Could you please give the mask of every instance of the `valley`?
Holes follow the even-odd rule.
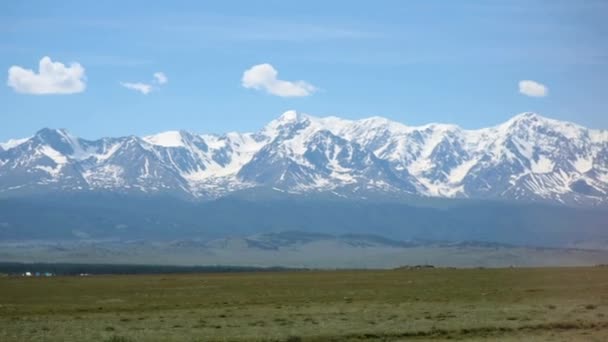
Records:
[[[608,299],[607,295],[608,271],[606,267],[584,268],[420,269],[268,272],[256,273],[218,273],[147,275],[93,275],[86,277],[65,276],[45,278],[0,277],[0,339],[14,341],[76,341],[89,340],[109,342],[171,341],[360,341],[445,340],[457,339],[515,341],[519,340],[560,341],[582,340],[599,341],[608,338]]]

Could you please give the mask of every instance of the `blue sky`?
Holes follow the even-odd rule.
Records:
[[[608,7],[607,1],[343,1],[162,1],[40,1],[0,1],[0,63],[4,79],[0,92],[0,141],[29,135],[43,127],[60,127],[87,138],[133,134],[142,135],[172,129],[184,129],[196,132],[254,131],[289,108],[319,116],[334,115],[354,119],[378,115],[412,125],[443,121],[473,128],[497,124],[520,112],[535,111],[549,117],[573,121],[590,127],[608,129]],[[69,69],[68,81],[38,77],[38,63],[46,56],[68,68],[77,62],[83,70]],[[531,96],[520,93],[519,82],[528,79],[546,87],[526,90]],[[147,95],[128,87],[138,83],[149,88]],[[152,75],[161,71],[169,81],[162,84]],[[251,71],[248,83],[242,79],[246,70]]]

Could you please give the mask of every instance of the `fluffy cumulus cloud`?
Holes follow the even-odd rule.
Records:
[[[544,85],[535,81],[529,80],[523,80],[519,82],[519,92],[527,96],[536,97],[543,97],[548,95],[548,88]]]
[[[274,95],[284,97],[302,97],[311,95],[318,89],[305,81],[287,81],[278,79],[278,72],[271,64],[260,64],[252,67],[244,72],[242,78],[242,86],[250,89],[263,90]]]
[[[18,66],[11,66],[8,71],[8,78],[7,85],[19,93],[40,95],[49,94],[71,94],[83,92],[86,87],[86,82],[85,69],[78,63],[71,63],[68,67],[60,62],[53,62],[50,57],[46,56],[39,61],[39,68],[38,72]]]
[[[157,72],[153,74],[153,75],[155,82],[160,85],[164,84],[168,82],[168,79],[166,75],[162,72]]]
[[[142,94],[146,95],[155,90],[159,89],[160,87],[168,82],[167,76],[162,72],[157,72],[153,74],[153,78],[151,82],[147,83],[141,82],[119,82],[122,86],[128,89],[140,92]]]
[[[152,85],[144,83],[138,82],[136,83],[124,82],[119,83],[124,87],[132,90],[137,91],[145,95],[146,95],[152,91]]]

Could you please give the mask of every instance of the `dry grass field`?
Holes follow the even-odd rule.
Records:
[[[608,341],[608,267],[587,268],[501,269],[406,269],[383,271],[317,271],[257,273],[65,277],[36,278],[0,277],[0,341],[351,341],[454,340],[561,341]]]

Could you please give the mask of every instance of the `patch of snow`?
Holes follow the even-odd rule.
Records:
[[[0,147],[2,147],[2,149],[7,150],[14,148],[28,141],[31,137],[27,137],[29,138],[13,139],[11,139],[3,143],[0,143]]]
[[[558,194],[563,194],[571,192],[569,185],[575,180],[565,173],[546,173],[540,174],[528,173],[522,183],[536,195],[545,198],[551,198]]]
[[[122,143],[116,143],[108,147],[104,145],[104,149],[106,150],[101,153],[93,155],[99,161],[104,161],[110,158],[122,145]]]
[[[589,130],[589,134],[591,142],[596,143],[604,143],[608,142],[608,130]]]
[[[584,158],[578,157],[572,164],[575,169],[580,173],[585,173],[589,171],[593,168],[593,159],[588,157]]]
[[[52,160],[58,165],[62,165],[67,163],[67,158],[62,154],[49,146],[45,145],[40,148],[40,152],[51,159]]]
[[[515,138],[511,139],[516,146],[518,150],[524,157],[534,163],[533,159],[534,149],[534,144],[533,142]]]
[[[145,158],[144,163],[144,165],[140,178],[148,178],[150,177],[149,166],[149,159],[147,158]]]
[[[418,176],[429,170],[433,169],[436,165],[430,159],[426,158],[419,158],[415,160],[415,161],[411,163],[407,169],[409,173],[415,176]]]
[[[330,174],[331,179],[332,178],[335,179],[347,184],[354,183],[356,182],[356,180],[351,174],[344,172],[337,172],[335,171]]]
[[[475,166],[478,162],[478,160],[474,159],[472,159],[461,164],[451,170],[448,176],[448,178],[449,182],[453,184],[458,184],[459,183],[464,179],[474,165]]]
[[[38,165],[34,166],[34,169],[38,169],[47,172],[51,177],[56,178],[58,177],[61,172],[62,166],[63,165],[58,165],[55,167],[45,166]]]
[[[204,169],[199,168],[188,172],[183,172],[182,176],[189,182],[191,186],[196,186],[195,183],[214,178],[234,177],[245,164],[249,162],[258,151],[264,146],[267,141],[263,140],[257,141],[252,134],[229,133],[222,137],[211,135],[202,135],[201,137],[209,148],[209,152],[199,151],[193,152],[202,160],[205,167]],[[230,152],[230,158],[227,164],[221,165],[213,160],[212,155],[217,152]]]
[[[538,160],[531,159],[530,161],[531,165],[531,169],[533,173],[541,174],[544,173],[549,173],[553,171],[555,164],[552,160],[543,155],[541,155],[538,159]]]
[[[607,184],[608,186],[608,173],[602,173],[604,174],[599,174],[597,175],[597,179],[602,182]]]
[[[83,172],[83,176],[87,182],[91,185],[103,188],[113,187],[118,186],[124,186],[124,180],[121,175],[124,173],[124,169],[117,165],[108,164],[97,168]]]
[[[177,131],[167,131],[157,134],[144,137],[143,140],[153,145],[167,147],[183,147],[185,144],[181,132]]]
[[[202,138],[209,148],[217,150],[225,147],[226,145],[226,140],[219,136],[210,134],[204,134],[200,136]]]
[[[434,197],[445,197],[452,198],[464,194],[464,186],[461,185],[457,186],[447,185],[449,184],[436,183],[428,179],[423,177],[419,177],[418,180],[426,189],[423,194]]]

